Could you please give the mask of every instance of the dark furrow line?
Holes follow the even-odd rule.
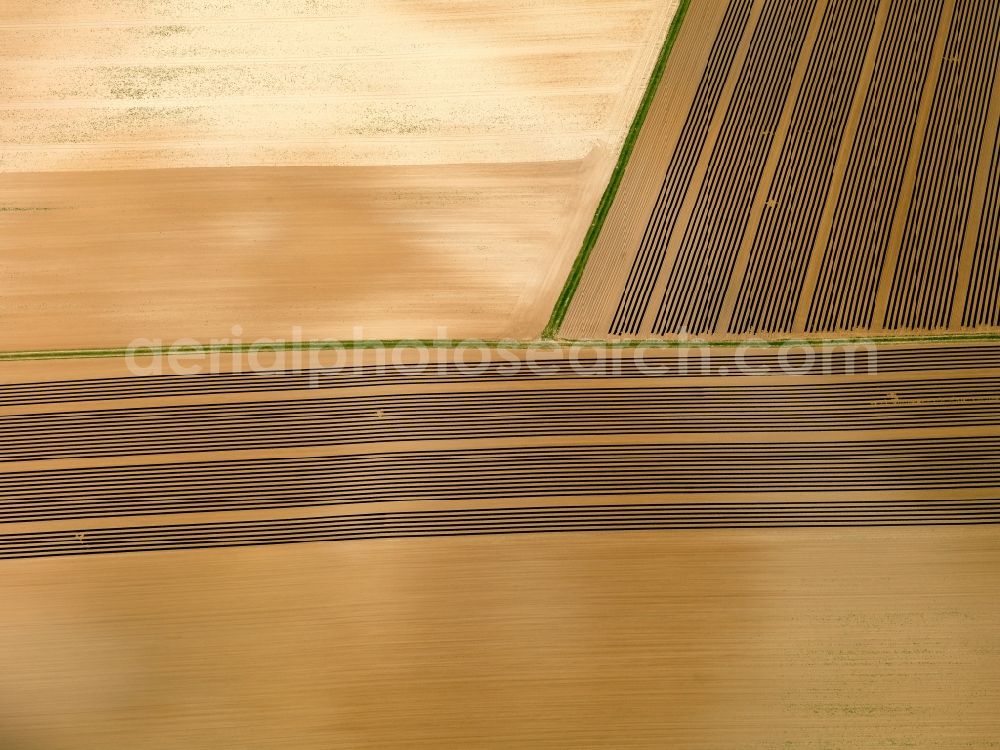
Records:
[[[441,393],[393,393],[358,396],[347,399],[340,397],[327,397],[304,399],[274,399],[244,402],[166,405],[147,407],[124,406],[110,409],[53,411],[0,417],[0,426],[11,425],[19,430],[31,422],[38,424],[90,419],[99,414],[103,421],[130,415],[140,419],[189,418],[197,414],[225,413],[237,407],[245,414],[269,414],[281,408],[301,412],[335,409],[363,413],[376,411],[380,407],[406,412],[424,409],[428,403],[447,403],[470,408],[489,407],[506,404],[528,407],[549,403],[579,405],[582,401],[625,405],[643,399],[659,405],[672,404],[685,406],[695,404],[746,405],[770,399],[779,404],[792,399],[835,399],[840,403],[858,404],[884,398],[887,393],[895,393],[902,400],[931,396],[967,398],[985,396],[1000,396],[1000,377],[987,376],[877,382],[865,381],[841,383],[781,383],[773,385],[715,384],[664,387],[650,386],[559,389],[496,391],[456,391]]]
[[[892,282],[885,320],[886,329],[940,329],[948,326],[969,215],[972,192],[1000,50],[996,29],[1000,26],[1000,5],[979,0],[958,0],[946,48],[945,59],[933,104],[895,275]]]
[[[140,503],[127,502],[80,504],[65,503],[57,506],[5,508],[0,513],[0,523],[22,523],[63,520],[227,512],[361,505],[391,502],[446,501],[457,504],[493,500],[556,498],[615,497],[621,498],[682,493],[686,495],[698,495],[755,491],[739,485],[727,485],[714,488],[680,482],[667,484],[648,483],[629,487],[627,492],[621,491],[620,485],[584,486],[562,492],[547,489],[516,491],[485,490],[481,492],[450,493],[446,498],[431,493],[403,492],[357,497],[345,497],[332,494],[304,493],[284,498],[246,496],[226,502],[209,502],[198,496],[191,499],[173,498],[169,501],[152,500]],[[803,489],[801,481],[775,485],[761,489],[793,495],[816,492],[883,492],[895,490],[920,491],[968,490],[972,489],[997,490],[1000,486],[995,477],[991,481],[952,483],[915,482],[898,485],[890,481],[880,483],[860,482],[827,483],[809,490]],[[1000,512],[1000,504],[994,507]]]
[[[803,424],[799,419],[775,420],[764,425],[751,420],[735,423],[730,419],[719,419],[718,423],[709,422],[707,416],[687,414],[678,419],[645,420],[622,424],[621,418],[615,415],[572,424],[529,425],[517,426],[503,420],[474,426],[439,425],[431,428],[394,429],[388,426],[376,432],[321,429],[314,423],[304,423],[297,429],[277,432],[265,424],[239,431],[211,424],[200,432],[185,432],[135,437],[131,434],[100,434],[103,445],[94,445],[97,435],[85,435],[78,437],[50,436],[32,436],[19,445],[10,439],[0,452],[0,462],[39,460],[49,458],[81,458],[203,452],[229,450],[255,450],[317,446],[364,445],[388,442],[409,442],[423,440],[462,440],[495,437],[513,438],[603,435],[705,434],[715,432],[751,433],[780,430],[799,433],[834,429],[866,431],[900,428],[926,429],[930,427],[991,426],[996,424],[993,417],[972,415],[960,420],[956,418],[930,424],[925,420],[902,420],[889,417],[876,421],[860,420]],[[220,437],[216,434],[221,430],[228,434]]]
[[[746,31],[752,5],[751,0],[734,0],[728,5],[676,146],[669,163],[652,213],[649,219],[612,320],[609,332],[616,336],[638,334],[665,257],[666,250],[674,231],[679,210],[693,178],[695,169],[704,147],[710,125],[718,108],[722,89],[729,75],[739,43]]]
[[[195,513],[239,512],[317,507],[336,507],[394,502],[426,502],[440,499],[428,496],[393,496],[343,499],[332,496],[306,493],[292,498],[245,498],[242,502],[210,503],[194,500],[165,502],[71,505],[24,509],[16,513],[6,510],[0,515],[0,523],[48,522],[52,521],[190,514]],[[622,498],[663,495],[678,492],[693,496],[723,492],[732,493],[746,491],[735,487],[725,487],[713,490],[697,486],[680,487],[666,491],[655,485],[630,487],[628,493],[612,489],[585,487],[577,491],[564,493],[544,491],[526,493],[492,491],[454,495],[447,498],[450,503],[480,502],[486,500],[513,500],[518,499],[612,497]],[[994,482],[971,485],[906,485],[906,491],[936,491],[962,489],[996,490],[999,486]],[[887,482],[882,485],[858,484],[819,487],[823,491],[875,492],[892,490],[893,486]],[[798,487],[790,488],[778,487],[771,490],[789,495],[804,494],[808,491]],[[963,500],[938,504],[943,508],[950,508],[957,502],[972,504],[981,501]],[[1000,512],[1000,504],[994,502],[983,508]],[[914,507],[924,511],[926,503],[911,500]]]
[[[803,48],[816,0],[788,0],[787,2],[766,4],[754,33],[749,51],[695,205],[654,319],[653,331],[661,336],[667,333],[708,333],[715,329],[724,294],[749,217],[752,203],[792,81],[792,77]]]
[[[472,410],[463,413],[447,412],[438,420],[430,420],[434,412],[392,413],[383,418],[366,416],[347,424],[326,425],[330,418],[346,419],[335,411],[272,416],[263,425],[251,415],[224,415],[203,417],[181,424],[167,420],[150,422],[128,420],[102,421],[100,412],[93,414],[94,419],[63,424],[29,425],[0,433],[0,453],[27,448],[32,441],[64,441],[68,444],[101,438],[126,439],[139,443],[199,434],[214,428],[225,430],[224,441],[269,432],[294,433],[301,429],[315,429],[332,436],[444,435],[449,429],[494,430],[507,435],[508,428],[530,431],[533,420],[562,418],[564,423],[536,425],[538,436],[605,425],[662,427],[670,432],[730,432],[725,426],[755,427],[755,431],[767,432],[793,424],[803,431],[838,430],[850,426],[890,429],[893,424],[924,429],[952,426],[992,426],[1000,419],[996,402],[973,401],[960,405],[894,406],[890,401],[878,406],[867,403],[810,409],[796,407],[747,409],[741,413],[737,406],[687,406],[686,414],[677,414],[672,408],[645,408],[641,414],[618,416],[622,404],[603,404],[585,412],[566,413],[556,408],[507,410],[500,414],[484,415]],[[689,423],[698,420],[703,429]],[[857,406],[866,413],[856,413]]]
[[[988,183],[981,223],[976,241],[968,290],[963,311],[962,326],[969,328],[983,326],[1000,327],[1000,131],[998,131],[988,175]]]
[[[612,444],[441,450],[374,453],[340,456],[291,457],[269,457],[265,459],[230,459],[129,466],[66,468],[0,473],[0,485],[31,483],[38,478],[77,477],[84,481],[123,471],[140,471],[145,478],[182,475],[215,467],[225,475],[227,481],[238,481],[239,477],[259,471],[271,473],[279,466],[292,477],[309,468],[326,466],[330,462],[347,462],[365,467],[361,471],[374,471],[384,464],[396,465],[428,463],[446,465],[453,462],[472,466],[489,465],[502,461],[528,462],[533,460],[563,464],[578,461],[585,465],[606,455],[613,455],[624,466],[645,461],[661,462],[670,458],[689,463],[692,457],[710,457],[718,454],[744,462],[751,461],[755,455],[776,456],[787,462],[801,455],[809,462],[830,457],[832,451],[840,455],[850,455],[855,461],[877,460],[891,463],[905,460],[909,453],[916,455],[929,451],[944,457],[955,457],[979,450],[993,451],[1000,447],[1000,436],[979,437],[866,440],[838,442],[771,442],[758,444],[720,443],[630,445]]]
[[[759,448],[747,448],[745,444],[727,444],[722,448],[716,443],[615,444],[602,446],[584,445],[469,450],[411,451],[388,453],[339,454],[306,458],[228,459],[171,463],[71,468],[49,468],[0,474],[0,488],[7,497],[32,494],[35,490],[23,488],[16,494],[9,487],[30,484],[39,479],[60,487],[71,487],[74,482],[87,483],[118,471],[140,471],[145,480],[152,483],[162,476],[168,484],[173,477],[183,477],[213,466],[223,466],[225,472],[239,471],[239,476],[225,475],[226,485],[234,486],[242,482],[253,482],[259,473],[272,477],[303,478],[299,472],[331,462],[349,464],[359,476],[375,482],[368,474],[385,466],[403,466],[412,474],[422,474],[426,462],[438,466],[457,465],[485,468],[507,462],[511,465],[526,466],[534,462],[546,466],[555,460],[584,474],[608,454],[613,455],[622,467],[667,466],[672,460],[687,465],[694,458],[722,457],[748,464],[761,460],[781,459],[792,467],[798,461],[809,463],[836,455],[847,457],[858,463],[876,463],[890,467],[920,466],[925,453],[931,452],[940,460],[956,460],[998,450],[997,437],[948,440],[864,441],[778,444],[761,443]],[[887,447],[899,454],[882,455],[877,452]],[[904,451],[920,449],[913,457]],[[702,474],[699,468],[690,468],[691,473]]]
[[[343,433],[369,431],[398,432],[408,424],[437,433],[449,425],[480,425],[503,424],[509,420],[551,417],[555,415],[580,423],[615,417],[619,409],[632,407],[643,410],[641,415],[625,415],[623,421],[688,421],[696,415],[704,420],[730,418],[735,421],[778,425],[790,420],[817,419],[808,429],[831,429],[833,425],[850,423],[875,424],[890,420],[927,421],[926,427],[957,417],[979,424],[992,424],[1000,405],[1000,397],[995,394],[976,396],[899,396],[887,397],[887,390],[866,399],[846,400],[829,404],[792,403],[766,402],[741,410],[739,402],[717,403],[674,401],[650,406],[642,400],[595,402],[573,410],[563,410],[552,404],[500,404],[501,413],[483,412],[489,406],[442,409],[437,424],[422,424],[434,413],[431,409],[399,408],[384,411],[383,416],[372,414],[370,410],[315,408],[304,410],[277,409],[260,414],[242,411],[237,407],[218,413],[180,415],[186,422],[174,422],[169,415],[152,418],[141,414],[105,418],[102,412],[84,412],[79,417],[42,420],[23,419],[0,430],[0,446],[4,437],[16,443],[35,436],[77,435],[77,439],[87,439],[87,435],[117,434],[124,430],[154,428],[160,434],[186,433],[209,426],[233,425],[230,434],[237,434],[244,429],[259,430],[258,419],[267,419],[269,428],[289,428],[321,424],[332,417],[351,424],[323,425],[328,431]],[[686,415],[677,415],[677,409],[689,410]]]
[[[805,328],[809,332],[871,328],[880,276],[887,252],[892,225],[902,192],[904,174],[912,146],[921,94],[930,71],[930,58],[943,9],[942,0],[898,0],[891,7],[848,164]]]
[[[744,369],[749,374],[759,372],[761,367],[777,368],[778,360],[774,354],[737,356],[728,352],[712,354],[707,369],[695,348],[684,369],[676,358],[646,357],[641,365],[630,359],[579,359],[576,364],[564,361],[539,361],[536,366],[545,369],[545,373],[526,373],[527,365],[522,366],[520,374],[497,374],[508,363],[494,363],[484,372],[455,377],[452,364],[447,374],[440,374],[436,365],[419,375],[391,371],[380,373],[378,367],[365,367],[355,374],[352,367],[346,371],[324,370],[312,375],[307,372],[227,373],[188,375],[158,375],[0,385],[0,406],[30,405],[63,401],[108,400],[213,394],[295,391],[365,387],[503,382],[548,382],[556,380],[601,377],[659,378],[692,375],[741,375]],[[963,346],[955,347],[912,349],[883,349],[873,353],[859,351],[854,356],[838,351],[814,356],[789,351],[784,358],[789,368],[803,375],[834,375],[852,371],[879,373],[990,368],[1000,368],[1000,346]]]
[[[957,503],[947,510],[902,511],[895,507],[875,508],[863,514],[832,507],[827,515],[817,514],[814,508],[802,513],[784,506],[777,508],[760,507],[735,509],[715,504],[680,509],[665,505],[570,506],[555,508],[504,508],[480,510],[380,513],[318,518],[274,519],[259,521],[92,529],[56,532],[52,531],[0,535],[0,559],[202,549],[314,542],[355,541],[394,538],[524,533],[643,531],[692,529],[886,526],[1000,523],[1000,513]]]
[[[816,240],[819,222],[827,197],[848,117],[874,27],[878,2],[858,3],[854,0],[833,0],[827,10],[795,109],[792,122],[769,193],[769,202],[756,229],[746,273],[743,278],[728,332],[741,334],[790,330],[803,284],[807,264]]]
[[[12,521],[173,512],[230,510],[424,499],[453,500],[510,497],[736,491],[742,492],[954,489],[1000,487],[1000,442],[1000,438],[797,444],[776,449],[769,445],[620,446],[500,449],[291,459],[272,459],[23,472],[0,487],[0,518]]]

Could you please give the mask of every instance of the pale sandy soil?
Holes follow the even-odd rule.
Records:
[[[0,11],[0,257],[3,266],[0,350],[125,345],[136,336],[160,338],[227,336],[236,324],[252,337],[288,338],[296,325],[315,338],[352,338],[357,324],[370,336],[430,338],[444,325],[450,337],[532,337],[542,328],[613,166],[676,4],[644,0],[544,0],[540,2],[243,2],[231,3],[8,2]],[[322,167],[298,179],[284,167]]]

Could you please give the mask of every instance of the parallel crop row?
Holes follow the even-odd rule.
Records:
[[[1000,326],[1000,210],[997,79],[1000,62],[1000,0],[798,0],[749,3],[731,0],[708,52],[706,66],[607,329],[615,337],[821,333],[853,331],[927,331]]]

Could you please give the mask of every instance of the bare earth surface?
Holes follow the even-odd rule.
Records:
[[[136,336],[159,339],[230,337],[237,324],[247,337],[293,338],[295,325],[309,338],[374,337],[433,338],[443,326],[449,337],[533,337],[540,332],[586,231],[665,36],[676,3],[650,0],[549,0],[523,3],[351,2],[92,2],[6,3],[0,14],[0,351],[125,346]]]
[[[514,376],[506,359],[468,369],[448,350],[432,367],[380,371],[378,351],[358,352],[357,368],[179,376],[124,376],[121,360],[0,362],[0,637],[0,746],[16,748],[193,748],[504,747],[989,748],[1000,732],[995,700],[1000,669],[1000,606],[995,593],[1000,567],[1000,346],[984,345],[831,349],[816,357],[722,350],[685,360],[676,350],[581,361],[574,371],[568,351],[533,354]]]
[[[991,748],[999,730],[994,701],[1000,664],[1000,605],[995,595],[1000,549],[998,526],[883,529],[676,531],[373,541],[2,563],[0,645],[6,655],[0,685],[0,742],[4,747],[67,750],[214,748],[277,749],[530,747],[715,748]]]
[[[10,356],[10,351],[273,339],[537,336],[586,233],[676,5],[664,0],[161,0],[41,0],[0,5],[0,750],[329,750],[343,748],[628,748],[712,750],[991,750],[1000,736],[1000,344],[833,345],[822,349],[494,349],[444,349],[295,351],[126,358]],[[900,330],[947,312],[985,328],[997,310],[998,93],[987,94],[999,6],[991,0],[694,0],[663,84],[562,335],[651,335],[655,315],[770,335],[802,282],[794,331],[850,331],[869,307]],[[802,227],[836,225],[835,202],[810,179],[823,170],[866,218],[821,252]],[[911,214],[842,189],[851,170],[907,186]],[[863,90],[880,91],[894,117],[922,122],[915,137],[867,118]],[[680,233],[639,253],[648,217],[693,228],[684,250]],[[839,129],[872,132],[885,164],[840,145]],[[688,141],[680,134],[701,83],[720,107],[704,107]],[[681,257],[700,259],[677,282],[667,282]],[[660,193],[674,152],[686,155]],[[624,293],[630,311],[614,323]]]
[[[993,0],[795,0],[786,4],[761,0],[706,0],[692,3],[616,197],[559,335],[567,339],[703,337],[736,340],[752,335],[772,338],[1000,331],[1000,38],[1000,2]]]

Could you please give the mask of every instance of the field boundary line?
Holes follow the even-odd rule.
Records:
[[[626,136],[620,155],[587,233],[548,322],[542,333],[543,340],[555,338],[566,316],[570,304],[580,283],[584,270],[615,199],[633,150],[665,71],[667,62],[689,7],[691,0],[680,0],[663,45],[636,114]]]
[[[703,339],[649,339],[619,340],[546,338],[520,341],[467,339],[461,340],[400,339],[396,340],[327,340],[194,346],[126,347],[12,351],[0,351],[0,362],[92,358],[138,357],[219,353],[226,354],[336,350],[373,350],[397,348],[442,349],[474,348],[561,351],[575,347],[588,348],[624,349],[639,348],[670,350],[674,349],[711,348],[777,349],[783,347],[866,344],[911,344],[1000,342],[1000,332],[984,333],[902,336],[840,337],[824,338],[812,337],[750,340],[734,339],[707,340]]]

